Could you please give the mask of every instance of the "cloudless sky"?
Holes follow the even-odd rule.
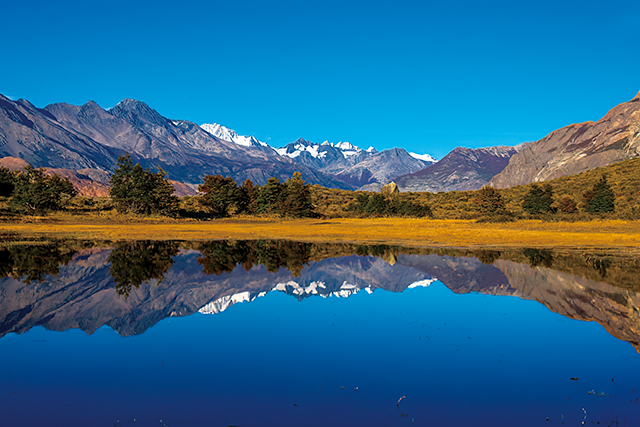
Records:
[[[630,1],[404,1],[285,1],[281,0],[171,1],[0,1],[3,34],[0,52],[0,93],[15,99],[24,98],[39,107],[60,101],[79,105],[91,100],[108,109],[124,98],[141,99],[166,117],[202,123],[216,122],[279,147],[300,137],[313,141],[348,141],[364,148],[372,145],[379,149],[401,147],[440,158],[456,146],[477,147],[515,144],[539,139],[554,130],[572,123],[599,119],[611,108],[634,97],[640,89],[640,1]]]

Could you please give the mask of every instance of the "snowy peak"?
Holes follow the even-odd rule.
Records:
[[[217,123],[209,124],[206,123],[199,126],[204,130],[210,134],[222,140],[246,147],[268,147],[266,143],[259,141],[254,136],[246,136],[240,135],[235,131]]]
[[[412,157],[432,164],[438,162],[435,158],[428,154],[418,154],[413,152],[409,152],[409,155]]]
[[[315,144],[300,138],[296,141],[276,150],[279,155],[288,157],[294,159],[298,157],[303,153],[308,153],[307,155],[317,159],[325,158],[327,153],[326,146],[322,144]]]
[[[309,155],[317,159],[325,158],[329,152],[335,152],[340,154],[343,158],[347,158],[363,152],[372,153],[378,152],[375,148],[371,147],[365,151],[358,147],[348,142],[344,142],[332,143],[328,141],[325,141],[321,143],[313,143],[302,138],[300,138],[296,141],[276,150],[280,155],[289,157],[295,159],[305,152]]]

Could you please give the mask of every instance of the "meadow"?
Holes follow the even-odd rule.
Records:
[[[606,220],[583,222],[548,222],[540,220],[523,220],[505,223],[481,223],[471,220],[457,220],[398,218],[351,218],[289,219],[247,216],[204,221],[164,218],[145,218],[125,215],[81,216],[60,213],[44,217],[34,217],[0,223],[0,233],[14,238],[35,239],[74,239],[112,241],[129,240],[142,240],[283,239],[310,242],[330,242],[401,245],[419,247],[494,248],[514,248],[519,247],[581,249],[605,249],[627,253],[640,254],[640,221]]]

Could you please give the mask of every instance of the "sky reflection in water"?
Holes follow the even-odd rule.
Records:
[[[405,288],[411,283],[432,277],[424,271],[438,265],[447,281],[455,271],[474,272],[477,289],[502,289],[495,265],[480,264],[477,259],[432,255],[398,255],[394,266],[373,256],[350,256],[313,262],[295,278],[282,268],[270,274],[263,265],[255,265],[247,272],[238,266],[233,272],[206,276],[197,262],[200,252],[182,250],[160,284],[146,282],[132,291],[125,304],[136,307],[125,317],[131,324],[149,317],[144,304],[156,305],[156,323],[144,319],[146,332],[124,337],[105,325],[89,336],[76,328],[56,333],[41,327],[25,328],[20,335],[9,333],[0,339],[0,406],[2,425],[208,426],[445,425],[530,426],[565,425],[637,425],[640,421],[640,403],[635,390],[640,390],[640,358],[634,346],[607,333],[599,323],[573,320],[553,312],[539,302],[473,292],[457,294],[456,284],[437,281],[427,287]],[[269,292],[249,303],[238,303],[219,313],[164,318],[185,293],[196,295],[198,287],[177,288],[176,282],[192,280],[206,287],[222,287],[245,282],[254,297],[258,294],[257,282],[267,287],[296,280],[307,288],[315,276],[331,287],[330,276],[341,282],[342,274],[389,278],[395,273],[401,292],[373,288],[370,294],[363,290],[346,298],[313,296],[299,300],[283,292]],[[38,322],[52,328],[64,312],[90,300],[119,307],[108,294],[115,289],[113,281],[93,293],[67,298]],[[100,269],[110,265],[88,262],[99,253],[75,258],[55,276],[28,286],[64,289],[60,283],[79,271],[77,263],[91,264],[90,278],[100,277]],[[17,281],[7,278],[0,282],[4,297],[0,306],[4,326],[11,324],[10,294]],[[81,326],[91,324],[90,314],[105,315],[98,305],[74,320]],[[151,298],[162,294],[164,288],[177,291],[168,298]],[[527,267],[525,271],[550,274],[544,267]],[[591,284],[574,275],[579,287]],[[501,267],[514,282],[509,270],[518,264]],[[203,283],[213,277],[224,282]],[[47,298],[41,298],[32,305],[44,304]],[[119,322],[110,323],[131,332]],[[444,265],[458,267],[445,272]]]

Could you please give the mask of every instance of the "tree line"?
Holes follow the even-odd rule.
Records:
[[[310,185],[303,181],[300,173],[295,172],[292,177],[282,184],[278,178],[270,178],[264,186],[256,186],[248,179],[240,186],[232,178],[219,175],[208,175],[204,177],[204,182],[197,188],[201,195],[198,200],[199,204],[204,207],[209,214],[215,217],[226,217],[232,214],[272,214],[291,217],[309,217],[315,215],[311,199]],[[177,215],[180,201],[173,193],[173,187],[166,177],[166,173],[160,169],[156,173],[144,169],[138,164],[134,165],[128,154],[119,158],[117,166],[111,178],[110,196],[118,212],[130,212],[144,214]]]
[[[262,187],[247,179],[239,186],[232,178],[209,174],[198,188],[200,195],[181,199],[174,195],[173,187],[165,172],[160,168],[155,172],[133,163],[130,154],[118,157],[117,165],[110,180],[110,203],[118,212],[144,215],[191,216],[199,212],[204,216],[218,218],[234,215],[272,215],[297,218],[322,216],[326,212],[314,204],[314,198],[322,204],[335,190],[313,187],[304,181],[297,171],[285,183],[272,176]],[[384,216],[433,217],[431,206],[436,203],[439,212],[438,217],[447,218],[461,208],[456,200],[463,196],[468,198],[464,205],[482,221],[511,221],[523,216],[508,209],[502,195],[505,190],[498,190],[487,186],[473,192],[450,192],[441,196],[428,193],[396,193],[344,192],[338,202],[340,209],[333,212],[334,216],[357,216],[361,217]],[[14,213],[34,215],[62,209],[78,193],[68,179],[29,166],[17,173],[0,166],[0,196],[9,198],[6,206]],[[519,193],[517,211],[524,212],[528,217],[549,218],[555,214],[568,219],[581,211],[595,215],[609,214],[616,211],[615,195],[604,173],[595,183],[576,198],[566,195],[556,197],[554,187],[549,183],[529,185],[525,194]],[[513,210],[513,195],[509,204]]]
[[[0,167],[0,196],[10,198],[8,206],[13,212],[33,215],[62,209],[65,202],[77,194],[71,182],[67,178],[47,174],[43,168],[38,169],[28,166],[21,171],[12,172],[8,168]]]
[[[555,197],[553,186],[548,183],[543,184],[532,184],[524,196],[521,205],[524,211],[530,216],[538,218],[548,218],[549,215],[558,213],[571,214],[578,212],[578,205],[574,199],[568,196]],[[481,217],[481,221],[508,221],[516,219],[514,213],[507,209],[500,191],[488,185],[477,191],[473,201]],[[607,179],[607,175],[602,175],[592,188],[588,189],[582,193],[582,209],[591,214],[607,214],[615,211],[615,195]]]

